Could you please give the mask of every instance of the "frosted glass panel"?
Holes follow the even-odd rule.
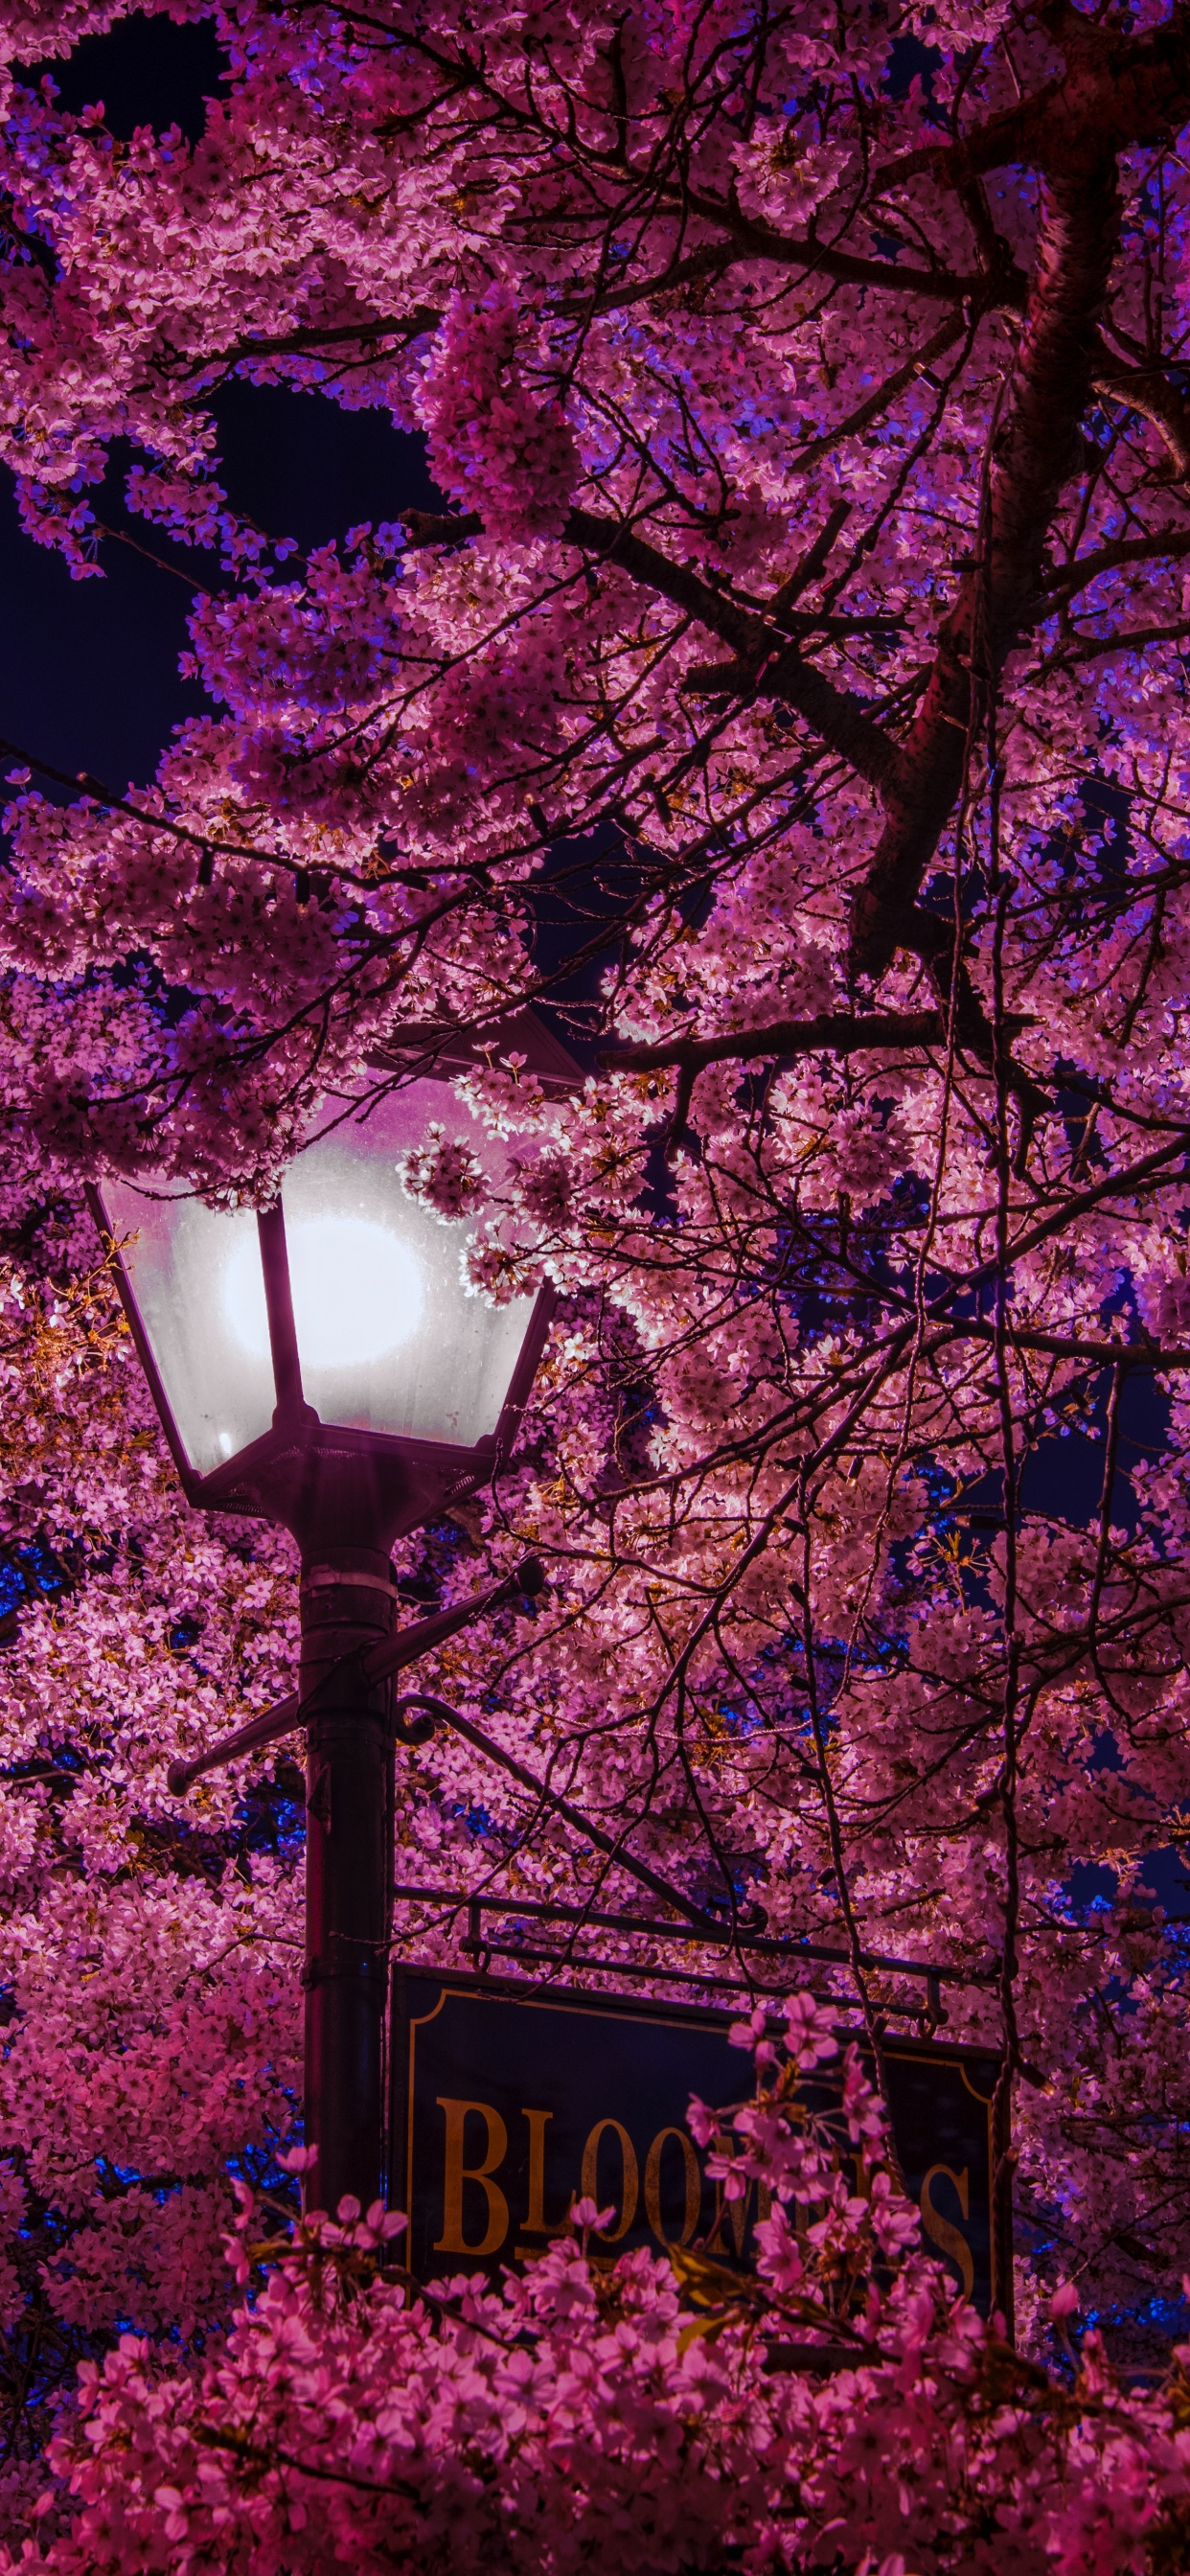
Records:
[[[213,1212],[194,1199],[153,1199],[123,1181],[107,1181],[101,1192],[111,1231],[123,1245],[124,1262],[186,1456],[197,1472],[210,1472],[270,1428],[276,1399],[266,1332],[263,1346],[251,1347],[234,1327],[234,1283],[247,1265],[260,1274],[257,1223],[254,1211]]]
[[[498,1309],[464,1293],[459,1259],[472,1222],[443,1224],[404,1195],[396,1161],[437,1120],[451,1137],[465,1136],[495,1182],[503,1161],[440,1081],[414,1084],[365,1117],[352,1119],[299,1154],[285,1176],[282,1197],[304,1396],[326,1423],[470,1447],[496,1428],[533,1310],[531,1297]],[[149,1198],[125,1181],[113,1181],[102,1193],[185,1451],[194,1469],[207,1474],[271,1427],[275,1400],[256,1220],[252,1211],[212,1212],[191,1198]]]
[[[460,1252],[472,1227],[469,1219],[447,1225],[406,1197],[395,1170],[400,1152],[424,1139],[432,1121],[469,1141],[495,1179],[502,1160],[440,1082],[419,1082],[302,1152],[286,1175],[282,1194],[305,1397],[325,1421],[469,1447],[495,1431],[532,1312],[531,1298],[497,1309],[465,1293],[460,1276]]]

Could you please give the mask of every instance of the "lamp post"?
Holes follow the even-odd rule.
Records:
[[[347,2192],[367,2207],[383,2190],[384,2015],[391,1911],[395,1774],[390,1675],[477,1613],[541,1583],[536,1565],[477,1600],[395,1633],[394,1541],[485,1483],[510,1445],[545,1342],[550,1291],[496,1308],[465,1292],[459,1267],[469,1220],[446,1224],[404,1194],[397,1164],[440,1121],[468,1144],[496,1187],[503,1157],[443,1086],[467,1050],[438,1052],[432,1070],[328,1128],[296,1156],[269,1211],[212,1211],[192,1197],[111,1177],[91,1188],[93,1214],[116,1250],[116,1273],[128,1320],[188,1500],[197,1507],[267,1517],[290,1529],[301,1550],[301,1666],[296,1698],[170,1774],[179,1791],[203,1771],[304,1721],[307,1739],[305,2122],[319,2156],[312,2197],[333,2215]],[[503,1030],[548,1083],[569,1089],[579,1069],[530,1013]]]

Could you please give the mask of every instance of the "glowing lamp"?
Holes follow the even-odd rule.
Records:
[[[268,1515],[291,1528],[308,1556],[329,1544],[388,1549],[394,1538],[486,1480],[511,1439],[543,1347],[550,1301],[546,1291],[496,1307],[470,1291],[461,1262],[476,1212],[446,1221],[405,1192],[402,1159],[438,1126],[467,1145],[494,1190],[499,1187],[504,1158],[434,1073],[323,1129],[289,1165],[274,1209],[215,1211],[178,1189],[109,1177],[92,1190],[96,1218],[117,1248],[117,1274],[125,1308],[186,1493],[196,1506]],[[543,1029],[528,1032],[556,1079],[573,1079],[575,1068]]]
[[[307,2138],[318,2146],[314,2202],[334,2212],[343,2193],[368,2206],[384,2186],[384,2020],[389,1967],[396,1734],[391,1675],[514,1591],[539,1589],[542,1570],[532,1561],[494,1590],[399,1630],[392,1541],[461,1499],[489,1478],[510,1443],[544,1343],[549,1292],[496,1307],[469,1291],[461,1259],[478,1210],[444,1220],[404,1190],[401,1166],[438,1126],[468,1147],[471,1174],[498,1190],[504,1159],[443,1083],[474,1052],[434,1031],[409,1031],[386,1063],[401,1084],[369,1108],[323,1121],[285,1171],[277,1204],[266,1211],[211,1211],[191,1194],[112,1177],[92,1188],[93,1212],[114,1250],[125,1309],[187,1496],[195,1506],[266,1516],[290,1528],[302,1549],[300,1690],[291,1701],[171,1767],[170,1788],[179,1795],[208,1771],[304,1726],[307,1745],[305,2108]],[[531,1013],[492,1034],[498,1053],[514,1046],[549,1087],[572,1089],[579,1069]]]

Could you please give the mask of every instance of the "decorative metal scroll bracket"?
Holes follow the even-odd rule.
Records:
[[[183,1796],[198,1778],[242,1755],[260,1749],[304,1724],[323,1694],[348,1663],[356,1662],[366,1683],[373,1684],[395,1675],[475,1619],[522,1597],[535,1598],[545,1587],[545,1572],[539,1560],[528,1557],[508,1577],[471,1600],[424,1618],[357,1656],[342,1656],[304,1702],[297,1692],[191,1759],[170,1764],[166,1785],[174,1796]]]
[[[586,1908],[509,1899],[452,1896],[448,1891],[396,1887],[393,1896],[441,1901],[468,1910],[468,1936],[463,1946],[479,1961],[502,1955],[535,1965],[575,1964],[555,1949],[538,1952],[483,1936],[482,1912],[588,1925],[711,1946],[787,1963],[802,1960],[841,1966],[854,1973],[856,1963],[850,1951],[814,1942],[787,1942],[717,1921],[626,1846],[630,1823],[616,1839],[464,1716],[433,1695],[413,1691],[397,1701],[392,1720],[400,1741],[410,1744],[428,1741],[437,1722],[446,1723],[624,1871],[683,1918],[677,1924],[601,1913]],[[974,1972],[924,1961],[889,1957],[865,1950],[858,1954],[859,1967],[923,1981],[926,1995],[918,2019],[930,2034],[949,2018],[940,1994],[943,1982],[967,1986],[994,1986],[999,1976],[999,1964]],[[671,1982],[701,1984],[748,1981],[688,1976],[676,1970],[668,1973]],[[657,1970],[616,1962],[617,1974],[657,1976]]]
[[[468,1937],[462,1946],[481,1961],[501,1955],[528,1965],[583,1965],[555,1949],[538,1952],[483,1936],[482,1913],[586,1926],[711,1947],[786,1964],[807,1961],[855,1970],[851,1951],[819,1943],[785,1941],[719,1922],[627,1847],[632,1821],[615,1838],[458,1711],[432,1694],[411,1692],[398,1699],[391,1717],[396,1740],[412,1747],[429,1741],[439,1723],[448,1725],[482,1755],[514,1777],[519,1785],[682,1919],[676,1922],[604,1913],[586,1907],[469,1895],[427,1887],[395,1886],[394,1898],[468,1908]],[[191,1760],[171,1765],[167,1777],[171,1792],[181,1796],[199,1776],[281,1737],[306,1721],[334,1675],[354,1660],[370,1684],[393,1676],[474,1619],[520,1597],[534,1597],[545,1587],[544,1569],[531,1557],[500,1583],[465,1603],[423,1619],[357,1657],[343,1657],[304,1702],[296,1694]],[[948,2019],[941,1992],[943,1982],[969,1987],[995,1985],[999,1966],[977,1971],[864,1951],[857,1962],[864,1969],[922,1980],[926,1996],[918,2020],[931,2033]],[[700,1986],[749,1983],[747,1978],[661,1971],[672,1982]],[[657,1978],[657,1968],[616,1961],[617,1974]]]
[[[397,1702],[392,1718],[400,1741],[417,1743],[427,1741],[437,1720],[448,1724],[487,1758],[509,1773],[518,1783],[647,1889],[654,1897],[675,1908],[698,1933],[721,1936],[721,1930],[712,1917],[627,1848],[627,1835],[633,1828],[632,1822],[615,1838],[459,1712],[431,1694],[410,1693]],[[429,1722],[407,1720],[406,1711],[417,1708]]]
[[[656,1984],[659,1979],[700,1989],[754,1984],[745,1975],[731,1973],[730,1958],[741,1951],[778,1966],[808,1962],[853,1970],[852,1953],[838,1946],[731,1931],[722,1923],[709,1926],[600,1911],[590,1907],[400,1884],[393,1891],[396,1900],[444,1906],[467,1915],[467,1933],[461,1945],[483,1971],[493,1959],[505,1958],[524,1966],[587,1968]],[[566,1925],[713,1948],[730,1953],[721,1973],[708,1969],[695,1973],[627,1960],[590,1959],[556,1947],[536,1949],[520,1941],[501,1940],[495,1927],[485,1930],[483,1915],[542,1922],[543,1927]],[[889,1956],[865,1950],[859,1956],[864,1969],[918,1980],[925,1989],[921,2008],[912,2016],[930,2036],[949,2017],[942,2001],[942,1985],[991,1988],[998,1982],[998,1965],[975,1971],[946,1964]],[[776,1990],[753,1987],[762,1995]]]
[[[484,1897],[454,1898],[456,1906],[467,1905],[468,1931],[462,1946],[481,1967],[495,1957],[533,1965],[599,1966],[601,1970],[656,1982],[658,1978],[699,1988],[750,1983],[746,1976],[708,1970],[695,1974],[627,1961],[592,1961],[558,1950],[533,1950],[521,1942],[503,1941],[483,1929],[483,1913],[607,1928],[659,1940],[717,1947],[733,1955],[742,1951],[777,1965],[808,1961],[853,1970],[852,1953],[839,1947],[739,1933],[733,1936],[724,1925],[709,1933],[691,1925],[596,1913],[580,1907]],[[864,1950],[859,1963],[866,1970],[920,1980],[925,1990],[921,2007],[913,2016],[929,2036],[950,2018],[940,1995],[943,1982],[966,1987],[993,1987],[998,1981],[998,1969],[971,1971],[946,1965],[888,1956]],[[445,1892],[397,1887],[393,1894],[407,1901],[415,1897],[445,1899]]]

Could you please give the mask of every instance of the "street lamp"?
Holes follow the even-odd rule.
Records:
[[[417,1074],[374,1104],[331,1121],[292,1160],[272,1209],[213,1211],[188,1194],[112,1176],[90,1190],[93,1213],[114,1251],[120,1294],[185,1493],[194,1506],[266,1517],[290,1529],[301,1549],[301,1665],[297,1697],[170,1775],[179,1791],[202,1771],[301,1722],[307,1730],[307,1866],[305,2000],[305,2134],[319,2147],[315,2199],[333,2214],[345,2192],[367,2206],[383,2188],[384,2010],[393,1871],[394,1745],[389,1676],[480,1610],[541,1584],[537,1566],[479,1599],[393,1635],[397,1597],[390,1557],[395,1540],[485,1483],[509,1448],[547,1336],[550,1291],[495,1307],[465,1291],[459,1260],[473,1217],[445,1223],[405,1194],[397,1165],[440,1122],[475,1154],[489,1188],[498,1188],[505,1157],[445,1087],[471,1050],[406,1031],[404,1064],[416,1047]],[[512,1043],[549,1088],[572,1088],[579,1068],[527,1011],[495,1034],[501,1053]]]

